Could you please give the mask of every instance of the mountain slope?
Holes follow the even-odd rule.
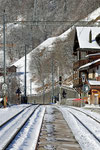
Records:
[[[54,79],[56,83],[59,75],[62,75],[64,81],[72,72],[73,70],[73,60],[72,51],[74,39],[74,29],[79,23],[77,22],[70,28],[62,34],[58,36],[50,38],[45,41],[28,54],[27,57],[28,62],[27,71],[32,72],[30,73],[35,74],[29,78],[28,83],[31,78],[34,82],[35,80],[34,84],[37,81],[38,86],[42,85],[43,83],[47,84],[51,84],[51,78],[52,68],[51,70],[52,61],[53,59],[54,73]],[[86,25],[95,25],[96,22],[96,26],[98,21],[100,12],[100,8],[99,8],[90,14],[84,19],[82,20],[84,21],[88,19],[88,24]],[[25,61],[24,60],[24,57],[14,64],[15,65],[22,70],[23,67],[24,70],[24,62],[23,64],[21,69],[20,66],[21,68],[20,64]],[[59,70],[59,74],[58,72]],[[95,19],[95,22],[94,21]]]
[[[50,37],[57,36],[64,32],[65,31],[71,26],[72,26],[73,22],[66,22],[69,21],[76,21],[81,19],[85,17],[94,10],[99,7],[100,2],[99,1],[99,0],[73,0],[43,0],[39,1],[35,0],[4,0],[0,0],[0,12],[1,16],[0,17],[0,21],[1,25],[3,24],[2,19],[3,21],[2,16],[5,9],[6,19],[6,43],[10,43],[16,46],[11,47],[6,47],[6,50],[9,61],[9,63],[12,63],[20,58],[25,55],[24,54],[25,44],[29,45],[33,48],[27,48],[27,53],[31,51],[31,50]],[[11,23],[13,24],[11,29],[8,24],[10,23]],[[10,28],[10,32],[11,33],[7,34],[9,30],[9,28]],[[2,43],[2,39],[1,37],[0,42],[1,43]],[[0,48],[1,52],[3,48]],[[19,18],[21,18],[20,20],[19,22]],[[16,23],[17,25],[15,25],[15,21]],[[20,27],[16,26],[20,25]],[[37,22],[40,21],[42,22]],[[43,22],[46,21],[48,22]]]

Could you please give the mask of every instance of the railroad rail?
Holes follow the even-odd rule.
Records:
[[[25,124],[29,121],[30,118],[35,112],[39,107],[39,105],[35,106],[32,108],[32,104],[30,107],[28,107],[20,112],[20,114],[17,114],[17,116],[6,123],[2,126],[0,135],[1,139],[6,137],[6,141],[5,139],[2,143],[0,141],[0,150],[4,150],[8,149],[9,145],[13,142],[15,138],[21,130],[22,129],[23,129]],[[12,129],[13,133],[10,134],[9,137],[7,137],[6,132],[8,132],[8,131],[5,132],[6,129],[7,131],[10,125],[11,131]],[[15,125],[17,122],[19,126],[15,129],[14,128],[14,132],[13,129],[13,125],[10,124],[12,123],[13,121]],[[26,116],[23,118],[22,117],[24,116],[21,116],[22,114]],[[3,133],[2,129],[3,131],[4,129],[4,135]],[[18,122],[22,121],[21,122],[21,123]],[[7,123],[7,127],[6,125]]]
[[[72,114],[77,121],[83,126],[84,126],[84,128],[97,140],[100,144],[100,138],[98,137],[97,136],[97,135],[93,133],[93,131],[89,128],[88,128],[86,124],[82,122],[80,118],[76,116],[73,112],[70,111],[72,110],[67,110],[68,112]],[[97,123],[99,123],[100,125],[100,121],[99,121],[93,117],[86,113],[80,110],[73,108],[70,107],[70,109],[73,109],[82,113],[89,117]]]
[[[0,125],[0,129],[8,123],[14,119],[19,115],[26,109],[32,106],[34,104],[30,104],[32,105],[27,106],[17,113],[15,113],[17,114],[13,116],[1,124]]]
[[[67,107],[75,110],[81,112],[89,117],[94,120],[98,123],[100,123],[100,121],[95,118],[92,116],[83,111],[78,109],[74,107],[69,107],[69,106]]]

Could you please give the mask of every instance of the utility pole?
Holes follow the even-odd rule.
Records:
[[[4,59],[4,85],[3,83],[2,88],[4,96],[4,107],[6,107],[7,106],[6,101],[6,92],[7,88],[6,81],[6,63],[5,50],[5,11],[4,9],[3,20],[3,45]]]
[[[43,104],[45,104],[45,90],[44,81],[44,77],[43,79]]]
[[[4,82],[5,84],[6,76],[6,64],[5,51],[5,12],[4,10],[3,19],[3,45],[4,57]]]
[[[24,80],[24,103],[27,103],[27,95],[26,97],[27,89],[26,85],[27,87],[26,79],[27,81],[26,70],[27,66],[27,62],[26,58],[27,60],[26,55],[26,48],[27,46],[25,44],[25,67]]]
[[[52,62],[51,63],[52,67],[51,65],[52,69],[52,102],[54,102],[54,67],[53,56],[52,57]]]
[[[61,90],[62,80],[62,76],[59,76],[59,103],[61,103]]]
[[[49,47],[50,51],[47,51],[51,53],[51,58],[52,56],[51,61],[51,68],[52,80],[52,95],[51,97],[52,101],[53,104],[54,100],[53,102],[54,98],[54,65],[53,52],[51,51],[53,47]]]

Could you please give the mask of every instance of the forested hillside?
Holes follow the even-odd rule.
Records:
[[[0,0],[0,19],[1,25],[3,24],[2,19],[3,21],[2,16],[5,9],[6,19],[6,43],[8,43],[13,44],[12,48],[11,46],[6,47],[9,59],[9,62],[13,63],[15,61],[22,57],[24,54],[24,45],[26,44],[30,45],[31,49],[30,47],[27,51],[29,52],[30,51],[41,43],[48,38],[54,36],[59,35],[68,29],[72,24],[72,22],[66,22],[69,21],[76,21],[87,16],[90,13],[99,7],[99,0],[71,0],[40,0],[42,1],[36,0]],[[0,42],[2,43],[2,36]],[[13,24],[8,24],[11,23]],[[2,52],[2,47],[1,50]]]
[[[15,62],[25,55],[25,45],[27,45],[27,53],[32,52],[30,51],[35,51],[35,53],[32,53],[30,60],[30,70],[28,71],[32,73],[32,81],[41,86],[46,85],[46,84],[51,86],[51,78],[53,73],[54,80],[54,84],[56,84],[59,75],[62,75],[64,81],[69,75],[71,75],[73,71],[73,63],[74,59],[72,53],[73,55],[74,32],[74,30],[66,34],[67,38],[63,38],[62,34],[72,27],[73,25],[77,24],[77,26],[83,26],[82,22],[79,23],[80,20],[85,18],[91,13],[99,7],[99,0],[62,0],[40,0],[42,1],[36,0],[4,0],[6,1],[1,0],[0,3],[0,40],[1,45],[0,48],[0,62],[1,68],[3,65],[3,45],[2,47],[3,39],[3,17],[5,14],[6,40],[6,62],[7,66]],[[48,43],[47,39],[53,37],[57,38],[53,43],[53,53],[49,53],[50,49],[49,50],[45,44],[41,50],[40,45],[43,41],[47,40],[46,42]],[[23,83],[22,86],[23,88]]]

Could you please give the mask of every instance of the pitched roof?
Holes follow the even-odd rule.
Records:
[[[79,47],[82,49],[96,49],[100,50],[100,47],[95,40],[95,38],[100,32],[100,27],[76,27],[77,36],[79,44]],[[92,33],[92,43],[89,43],[89,35],[91,29]]]

